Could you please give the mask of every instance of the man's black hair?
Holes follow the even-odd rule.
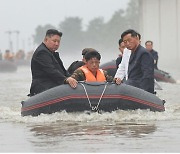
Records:
[[[85,54],[85,60],[88,61],[93,58],[97,58],[99,61],[101,58],[101,56],[99,52],[95,51],[92,51]]]
[[[120,44],[124,41],[123,40],[121,37],[118,42],[120,46]]]
[[[141,37],[139,33],[132,29],[127,29],[129,30],[124,31],[121,35],[122,40],[124,36],[128,34],[131,34],[132,37],[137,37]],[[139,39],[140,39],[141,38],[139,38]]]
[[[138,33],[137,34],[139,38],[140,41],[141,39],[141,35],[142,34]]]
[[[153,45],[153,41],[149,40],[148,39],[145,43],[146,46],[147,43],[151,43],[151,45]]]
[[[89,52],[96,51],[95,49],[91,48],[85,48],[82,50],[82,54],[84,57],[85,54]]]
[[[49,29],[48,31],[47,29],[46,36],[57,35],[59,35],[61,37],[62,36],[62,32],[57,31],[59,30],[53,29]]]

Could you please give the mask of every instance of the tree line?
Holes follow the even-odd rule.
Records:
[[[61,42],[61,49],[63,52],[70,53],[72,52],[80,54],[79,53],[83,48],[87,47],[91,47],[101,51],[102,52],[108,52],[112,51],[117,50],[118,42],[119,39],[122,32],[127,29],[131,28],[136,30],[139,31],[139,0],[130,0],[128,4],[128,6],[125,10],[123,9],[118,10],[114,13],[109,21],[105,22],[104,23],[104,18],[100,17],[95,18],[89,22],[87,27],[86,30],[83,30],[82,25],[82,19],[78,17],[69,17],[65,18],[65,20],[61,22],[60,23],[58,27],[52,26],[54,25],[48,24],[43,26],[39,25],[35,30],[35,33],[33,37],[34,41],[37,45],[41,43],[44,37],[46,30],[50,28],[54,28],[60,30],[63,34]]]

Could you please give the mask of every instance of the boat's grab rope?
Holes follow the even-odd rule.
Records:
[[[87,92],[86,88],[84,84],[80,83],[84,89],[86,96],[88,100],[88,102],[92,111],[99,111],[98,106],[99,108],[100,103],[106,89],[107,85],[106,83],[103,90],[103,91],[100,97],[97,105],[96,106],[92,106],[91,102],[89,98],[89,96]]]

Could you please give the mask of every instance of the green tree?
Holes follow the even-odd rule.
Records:
[[[140,5],[139,0],[131,0],[128,4],[128,8],[127,6],[125,17],[127,21],[127,28],[131,28],[138,31],[140,30],[140,17],[139,19],[140,15]]]
[[[107,50],[113,50],[113,51],[117,49],[117,43],[121,35],[122,31],[124,31],[126,29],[127,21],[125,17],[125,11],[121,9],[117,11],[113,14],[113,15],[111,19],[109,20],[105,26],[104,36],[104,40],[105,46]]]
[[[105,25],[104,20],[102,17],[97,17],[99,18],[96,18],[90,21],[88,25],[87,29],[85,33],[85,39],[83,40],[87,41],[84,43],[88,46],[94,46],[98,48],[100,46],[101,46],[103,39],[103,31],[105,30],[103,30],[105,26],[103,25]]]
[[[35,30],[35,35],[33,36],[34,40],[34,43],[38,45],[39,44],[42,42],[45,36],[45,34],[48,29],[55,28],[55,27],[49,24],[48,24],[44,26],[38,26]]]
[[[78,50],[83,42],[82,37],[83,39],[82,23],[82,19],[81,19],[77,17],[69,17],[64,20],[64,21],[59,24],[59,29],[63,32],[62,45],[61,45],[63,50],[64,49],[68,51],[66,52],[71,52],[67,50]]]
[[[140,15],[139,6],[139,0],[130,0],[128,6],[126,10],[121,9],[116,11],[113,15],[110,20],[105,23],[103,18],[102,17],[98,17],[90,21],[86,30],[87,31],[82,31],[82,19],[78,17],[68,17],[63,21],[59,24],[59,30],[62,31],[63,35],[61,42],[61,49],[68,53],[69,52],[77,52],[79,55],[79,51],[86,47],[91,47],[96,48],[109,53],[110,51],[114,51],[112,53],[117,50],[117,44],[122,32],[127,29],[131,28],[136,30],[139,31],[140,19],[139,20]],[[49,24],[48,25],[42,26],[38,26],[35,31],[34,40],[34,44],[38,44],[42,41],[44,36],[47,29],[51,28],[55,28],[55,27]]]

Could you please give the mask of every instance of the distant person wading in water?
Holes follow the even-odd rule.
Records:
[[[153,49],[153,42],[149,40],[145,42],[146,49],[150,52],[153,57],[154,61],[154,68],[157,69],[158,69],[157,64],[158,64],[158,60],[159,56],[158,58],[158,52]]]

